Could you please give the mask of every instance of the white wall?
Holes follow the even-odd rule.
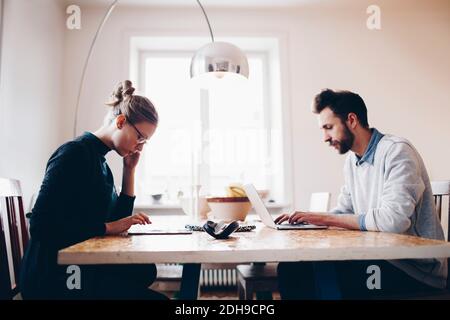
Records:
[[[340,170],[343,158],[320,142],[322,138],[308,109],[308,104],[316,91],[324,87],[348,89],[358,92],[365,99],[369,113],[369,123],[384,132],[400,135],[410,139],[420,152],[426,163],[431,179],[450,179],[449,150],[450,127],[447,122],[450,117],[449,99],[450,71],[450,1],[377,1],[382,10],[382,30],[370,31],[365,28],[365,9],[370,2],[359,1],[357,6],[335,10],[298,13],[296,31],[292,32],[291,60],[292,66],[291,82],[294,131],[295,178],[297,199],[304,199],[309,192],[320,189],[336,192],[342,176]],[[314,163],[320,163],[320,168]]]
[[[446,123],[450,117],[449,95],[450,73],[450,2],[444,0],[422,1],[377,1],[382,13],[382,30],[372,32],[366,28],[366,9],[371,1],[343,1],[285,9],[209,9],[208,13],[216,35],[228,36],[269,35],[286,39],[285,51],[281,52],[283,102],[291,112],[292,140],[294,195],[296,208],[307,208],[310,192],[326,190],[333,192],[333,203],[341,184],[343,158],[324,144],[314,115],[309,110],[312,97],[322,88],[348,89],[360,93],[368,107],[370,124],[385,132],[401,135],[411,140],[422,154],[432,179],[450,179],[450,174],[448,141],[450,137],[450,126]],[[124,33],[131,31],[147,31],[149,35],[206,35],[207,29],[199,9],[118,7],[109,20],[92,58],[82,98],[79,131],[93,130],[100,124],[105,110],[102,105],[115,83],[128,77]],[[70,139],[77,84],[81,70],[82,59],[94,31],[106,8],[83,8],[83,29],[77,32],[67,31],[64,89],[65,103],[63,138]],[[117,174],[120,163],[115,156],[112,167]]]
[[[60,120],[63,112],[61,101],[64,34],[65,25],[64,10],[60,1],[56,0],[41,0],[37,1],[21,0],[4,0],[4,17],[2,50],[0,100],[0,176],[18,179],[22,182],[25,209],[28,209],[29,201],[33,192],[37,191],[42,181],[46,163],[50,155],[59,144],[63,142],[60,135]]]

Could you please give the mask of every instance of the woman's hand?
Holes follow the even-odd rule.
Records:
[[[123,158],[123,171],[122,188],[121,192],[129,196],[133,197],[134,195],[134,182],[135,168],[137,165],[140,158],[140,151],[137,151],[133,153],[128,155]]]
[[[123,163],[124,169],[133,170],[134,170],[138,163],[140,158],[140,151],[137,151],[133,153],[128,155],[123,158]]]
[[[151,222],[147,214],[142,213],[138,213],[131,216],[123,218],[119,220],[107,223],[105,223],[106,227],[106,231],[105,233],[106,235],[110,235],[119,234],[128,230],[132,225],[139,224],[143,225],[147,224],[151,224]]]

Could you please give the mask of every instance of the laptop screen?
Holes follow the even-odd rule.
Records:
[[[276,227],[272,217],[259,196],[255,187],[251,184],[246,184],[248,185],[244,185],[244,189],[257,214],[259,215],[263,223],[268,226],[274,228]]]

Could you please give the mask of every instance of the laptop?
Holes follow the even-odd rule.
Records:
[[[251,184],[246,184],[248,185],[244,185],[244,189],[252,205],[256,212],[260,217],[263,223],[267,226],[274,229],[281,230],[294,230],[298,229],[302,230],[309,229],[327,229],[327,226],[321,226],[310,224],[305,223],[295,224],[287,224],[289,223],[281,224],[275,224],[275,223],[271,215],[265,206],[263,202],[259,196],[255,187]]]

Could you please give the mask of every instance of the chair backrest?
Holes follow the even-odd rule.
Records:
[[[447,221],[447,241],[450,241],[450,181],[432,181],[431,183],[436,209],[440,220],[443,225],[443,228],[445,228],[444,222]],[[445,208],[445,201],[444,203],[445,198],[448,198],[448,204],[447,213],[443,212]],[[447,214],[444,220],[443,214]]]
[[[448,241],[450,241],[450,181],[432,181],[431,184],[436,208],[439,218],[445,231],[445,221],[443,215],[443,213],[445,206],[442,205],[446,203],[443,201],[447,196],[448,200],[448,207],[446,217],[447,228],[447,232],[446,236]],[[450,290],[450,258],[447,259],[448,267],[447,290]]]
[[[12,299],[12,285],[8,260],[7,248],[6,235],[6,226],[3,221],[1,211],[0,212],[0,300],[7,300]]]
[[[316,192],[318,193],[313,193],[311,194],[309,211],[314,212],[328,212],[329,210],[329,206],[331,194],[327,192]]]
[[[2,232],[0,236],[0,242],[4,242],[0,246],[0,252],[2,260],[0,269],[2,273],[0,279],[5,282],[0,285],[1,289],[9,287],[7,282],[9,278],[9,284],[10,292],[0,293],[0,295],[11,296],[11,299],[18,291],[17,282],[19,278],[19,271],[21,260],[29,240],[29,236],[24,213],[21,187],[18,180],[10,179],[0,178],[0,217],[2,228]],[[8,254],[8,247],[10,252],[12,269],[12,275],[10,272]],[[2,274],[7,271],[9,275]],[[2,269],[7,266],[6,270]],[[6,260],[4,256],[6,254]]]

